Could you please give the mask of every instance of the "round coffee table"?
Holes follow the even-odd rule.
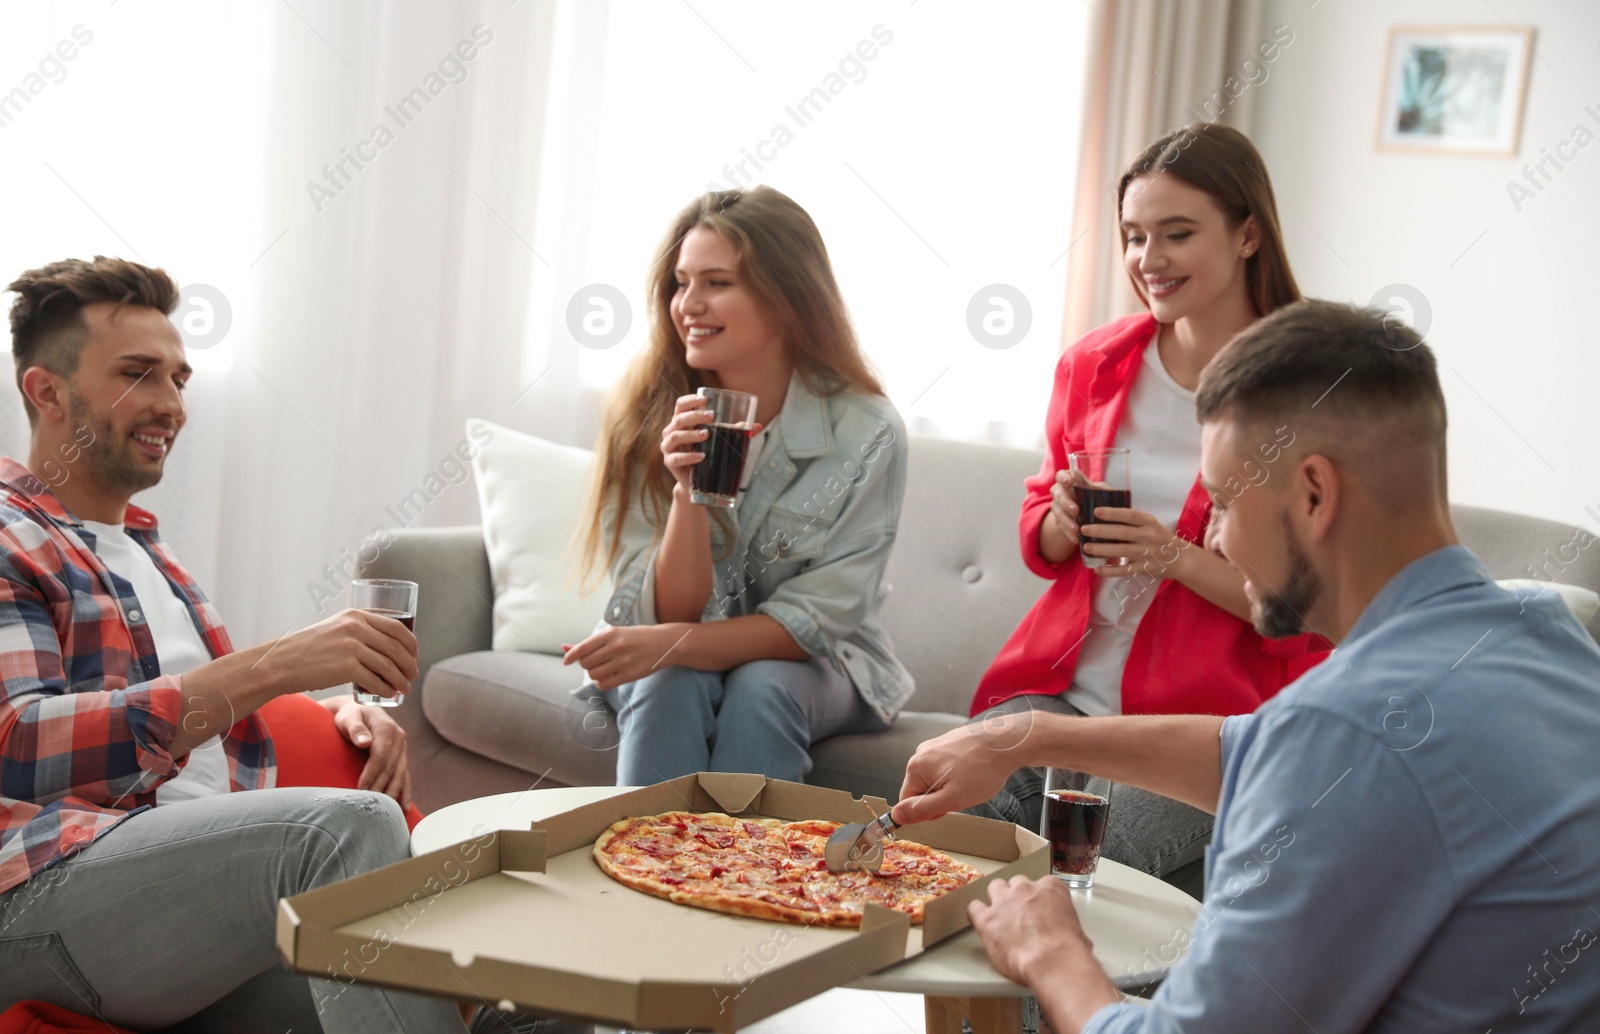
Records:
[[[635,788],[629,787],[604,786],[600,787],[553,787],[493,795],[457,803],[425,816],[411,832],[412,855],[419,855],[464,841],[494,830],[527,830],[531,824]]]
[[[1116,984],[1126,989],[1148,985],[1164,976],[1166,968],[1182,956],[1200,904],[1189,895],[1143,872],[1103,858],[1092,889],[1072,891],[1084,931],[1094,943],[1096,957]],[[928,1034],[960,1032],[963,1017],[969,1020],[974,1034],[1012,1034],[1021,1029],[1022,1001],[1030,992],[999,974],[992,966],[975,931],[968,929],[911,959],[843,986],[867,990],[911,993],[925,995]],[[414,855],[440,849],[497,829],[528,829],[529,824],[634,788],[630,787],[559,787],[495,795],[458,803],[426,816],[412,832],[411,843]]]

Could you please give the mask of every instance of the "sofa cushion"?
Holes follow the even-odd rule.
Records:
[[[1587,627],[1600,613],[1600,594],[1581,586],[1531,579],[1499,579],[1497,585],[1520,596],[1539,598],[1553,594],[1566,605],[1580,625]]]
[[[550,785],[608,785],[614,783],[618,738],[614,716],[596,693],[573,696],[574,672],[549,655],[481,650],[436,663],[428,675],[422,703],[429,720],[447,742],[526,771]],[[920,743],[964,724],[963,717],[939,713],[903,712],[887,732],[833,737],[813,745],[814,768],[806,782],[896,800],[907,761]]]
[[[1017,524],[1025,478],[1038,472],[1043,452],[915,436],[911,442],[906,490],[900,524],[887,573],[889,587],[881,619],[898,656],[915,678],[916,691],[906,707],[919,711],[967,715],[978,681],[1001,647],[1049,584],[1028,571],[1019,554]]]
[[[493,645],[494,649],[558,653],[562,645],[581,641],[599,621],[611,592],[608,578],[586,594],[572,574],[575,551],[570,546],[583,504],[585,485],[592,457],[588,450],[565,446],[474,418],[466,422],[469,438],[482,443],[472,462],[483,520],[483,533],[493,584],[494,615]]]
[[[582,676],[574,667],[564,667],[556,656],[529,652],[483,651],[464,654],[436,663],[427,674],[423,696],[424,713],[440,735],[450,743],[511,766],[524,769],[551,785],[609,785],[614,783],[617,736],[614,716],[595,696],[575,697],[571,692]]]

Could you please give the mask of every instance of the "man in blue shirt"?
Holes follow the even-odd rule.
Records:
[[[1207,367],[1196,400],[1203,431],[1202,478],[1214,500],[1213,547],[1245,574],[1257,629],[1273,637],[1315,630],[1339,644],[1333,655],[1249,716],[1037,717],[1020,743],[1000,745],[972,726],[924,744],[909,764],[896,819],[916,822],[989,799],[1016,767],[1047,764],[1080,769],[1146,788],[1216,813],[1216,832],[1207,857],[1207,902],[1166,981],[1148,1005],[1124,1003],[1095,959],[1062,883],[1018,878],[991,888],[991,902],[971,905],[972,919],[997,969],[1032,989],[1056,1032],[1424,1031],[1573,1031],[1600,1027],[1600,651],[1554,594],[1515,596],[1497,587],[1470,551],[1458,544],[1447,509],[1445,407],[1432,353],[1411,330],[1386,325],[1380,313],[1309,301],[1277,310],[1234,339]],[[1255,448],[1283,425],[1295,429],[1295,446],[1265,468]]]

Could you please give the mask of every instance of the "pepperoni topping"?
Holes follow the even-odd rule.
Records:
[[[614,874],[638,879],[641,889],[653,883],[660,894],[721,911],[746,912],[753,903],[763,903],[756,914],[810,924],[817,915],[830,925],[855,925],[867,900],[893,908],[920,920],[924,903],[949,889],[966,884],[979,875],[975,871],[921,845],[892,841],[884,844],[884,863],[878,872],[828,873],[823,856],[824,840],[840,823],[811,821],[778,824],[687,812],[631,819],[602,849]]]

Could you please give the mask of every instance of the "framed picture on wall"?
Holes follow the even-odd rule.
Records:
[[[1440,28],[1395,28],[1391,32],[1377,145],[1380,149],[1465,154],[1510,155],[1517,151],[1533,46],[1534,28]]]

